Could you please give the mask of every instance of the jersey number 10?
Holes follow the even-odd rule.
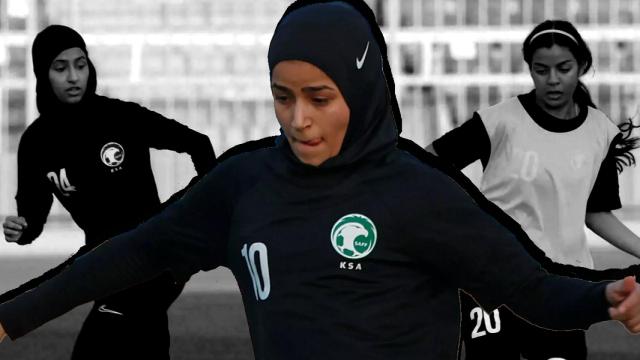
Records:
[[[265,244],[260,242],[251,244],[247,250],[247,243],[242,247],[241,252],[242,256],[245,258],[253,284],[254,291],[257,300],[264,300],[268,298],[270,291],[270,281],[267,254],[267,248]],[[258,255],[259,264],[256,264],[256,252]]]

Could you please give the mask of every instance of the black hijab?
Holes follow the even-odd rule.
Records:
[[[83,39],[76,31],[66,26],[60,25],[50,25],[36,35],[32,47],[32,51],[33,69],[37,80],[36,87],[36,101],[37,107],[41,115],[49,114],[55,111],[64,111],[72,106],[77,107],[77,104],[71,105],[64,104],[58,100],[53,91],[49,79],[48,73],[52,62],[61,52],[71,48],[78,47],[83,51],[87,58],[89,69],[89,76],[86,89],[81,103],[85,102],[95,94],[97,83],[95,68],[89,58],[89,54]]]
[[[270,72],[280,61],[293,60],[304,61],[313,64],[327,74],[338,86],[350,110],[349,125],[339,154],[323,163],[319,168],[340,168],[357,163],[362,160],[383,156],[396,147],[398,135],[383,67],[384,61],[378,41],[365,17],[346,1],[297,1],[287,10],[277,26],[270,44],[268,57]],[[288,148],[288,143],[281,139],[280,146]]]

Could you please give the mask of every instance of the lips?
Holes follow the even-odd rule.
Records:
[[[563,93],[560,91],[549,91],[546,93],[547,97],[554,99],[558,99],[558,98],[562,97]]]
[[[66,89],[66,93],[72,96],[75,96],[80,94],[81,92],[81,88],[79,87],[74,87]]]
[[[323,139],[318,138],[314,138],[316,139],[306,140],[307,141],[298,140],[298,142],[304,145],[309,146],[316,146],[320,144],[322,140]]]

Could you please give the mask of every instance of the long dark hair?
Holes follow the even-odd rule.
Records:
[[[590,49],[578,31],[570,22],[562,20],[546,20],[535,27],[525,39],[522,46],[523,57],[530,70],[532,65],[531,61],[535,51],[540,48],[549,48],[555,45],[562,46],[570,51],[582,69],[582,75],[588,72],[592,65],[593,59]],[[640,138],[631,136],[634,128],[640,127],[640,125],[634,125],[632,117],[618,124],[621,133],[614,141],[613,151],[616,161],[616,167],[619,173],[627,166],[635,165],[635,158],[631,151],[637,148],[640,144]],[[588,88],[579,80],[573,96],[574,101],[578,104],[597,108],[591,97]]]
[[[618,172],[621,173],[626,166],[636,165],[635,157],[631,151],[639,147],[640,143],[640,138],[636,136],[631,136],[634,128],[640,128],[640,125],[634,125],[633,118],[629,118],[618,125],[620,132],[616,139],[615,145],[613,149],[613,154],[616,160],[616,167]]]
[[[577,30],[570,22],[562,20],[546,20],[536,26],[524,40],[522,48],[523,57],[530,70],[532,65],[531,61],[535,51],[540,48],[551,48],[554,44],[568,49],[575,58],[582,70],[582,75],[588,72],[592,65],[593,59],[590,49]],[[591,97],[587,87],[579,80],[573,97],[576,103],[596,107]]]

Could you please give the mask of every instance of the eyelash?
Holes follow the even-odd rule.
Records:
[[[281,103],[286,103],[284,102],[288,101],[289,97],[285,95],[275,95],[274,97],[276,101],[280,102]]]
[[[319,106],[321,106],[325,105],[329,103],[329,99],[325,97],[312,97],[311,99],[313,103]],[[278,102],[283,104],[287,103],[290,99],[291,98],[287,95],[274,95],[274,99]]]
[[[540,75],[545,75],[550,70],[546,69],[536,69],[535,72]],[[558,68],[559,71],[563,73],[567,73],[572,70],[571,69],[570,67],[566,68]]]
[[[54,71],[58,72],[62,72],[66,70],[67,66],[61,66],[59,67],[53,67]],[[85,63],[78,63],[77,65],[76,63],[76,68],[81,69],[83,69],[89,64]]]

